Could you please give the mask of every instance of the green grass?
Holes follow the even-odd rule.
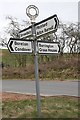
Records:
[[[62,97],[49,97],[41,98],[41,117],[44,118],[78,118],[80,114],[79,112],[80,112],[78,108],[80,107],[80,105],[78,101],[78,98],[72,97],[64,97],[60,96]],[[33,100],[29,100],[13,101],[3,102],[2,104],[2,108],[3,118],[37,118],[38,116],[37,117],[36,104],[36,99],[31,99]]]

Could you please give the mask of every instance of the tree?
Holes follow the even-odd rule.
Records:
[[[66,28],[64,32],[64,33],[66,36],[66,43],[68,48],[69,46],[70,52],[71,53],[77,52],[77,46],[79,38],[79,34],[80,34],[78,30],[78,24],[71,23],[70,25],[66,26]]]
[[[12,17],[13,16],[7,16],[6,19],[10,21],[9,22],[7,29],[6,27],[6,33],[10,35],[10,37],[15,38],[20,38],[19,32],[24,25],[20,25],[18,21],[17,23],[17,19]],[[26,55],[19,54],[15,55],[14,53],[15,57],[15,60],[19,63],[17,65],[20,67],[25,67],[26,65]],[[27,23],[29,22],[24,22]]]
[[[20,28],[20,27],[19,23],[18,23],[16,18],[14,18],[11,16],[7,16],[6,19],[10,21],[8,27],[6,29],[7,35],[8,33],[11,37],[15,38],[13,37],[20,38],[19,34]]]
[[[60,32],[58,36],[58,40],[60,44],[60,54],[63,55],[66,42],[66,35],[65,34],[66,24],[64,24],[60,21],[59,27],[60,31],[58,32]]]
[[[61,31],[61,32],[58,37],[59,42],[61,47],[61,54],[63,54],[65,46],[67,48],[69,48],[69,51],[67,52],[73,53],[78,51],[78,43],[80,39],[80,33],[78,29],[78,24],[74,23],[66,24],[62,24],[64,23],[60,22],[59,28]]]
[[[0,42],[1,47],[7,47],[7,38],[6,37],[4,38],[1,37],[0,39],[1,43]]]

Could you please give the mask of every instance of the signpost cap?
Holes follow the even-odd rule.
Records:
[[[39,9],[34,5],[29,5],[26,9],[26,13],[29,18],[30,18],[31,22],[35,22],[35,18],[39,15]]]

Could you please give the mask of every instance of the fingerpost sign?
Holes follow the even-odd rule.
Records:
[[[16,38],[10,38],[8,44],[8,48],[11,53],[32,53],[32,51],[34,55],[35,71],[36,91],[37,103],[37,107],[38,117],[42,116],[41,115],[41,110],[40,93],[39,77],[38,68],[38,54],[58,54],[60,50],[59,44],[58,42],[38,41],[36,40],[39,38],[46,35],[46,34],[50,34],[56,32],[58,28],[59,22],[58,18],[56,14],[52,16],[37,23],[35,23],[35,20],[39,13],[39,9],[34,5],[29,5],[26,10],[26,13],[29,18],[30,18],[31,22],[31,26],[27,27],[29,28],[24,29],[19,32],[20,36],[20,39]],[[32,12],[33,11],[35,12]]]
[[[26,40],[14,38],[10,38],[8,44],[8,48],[11,53],[32,53],[32,41],[33,43],[32,39],[30,42],[30,40]]]

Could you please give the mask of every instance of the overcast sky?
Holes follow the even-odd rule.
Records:
[[[19,21],[24,20],[29,20],[29,19],[26,14],[26,10],[27,6],[32,5],[36,5],[39,9],[39,15],[36,20],[36,22],[38,22],[55,14],[57,14],[57,15],[59,19],[60,20],[64,22],[77,22],[78,20],[78,0],[35,0],[35,3],[34,0],[0,0],[0,34],[1,36],[4,29],[3,28],[7,26],[7,20],[6,22],[5,17],[9,15],[14,17],[18,18]]]

